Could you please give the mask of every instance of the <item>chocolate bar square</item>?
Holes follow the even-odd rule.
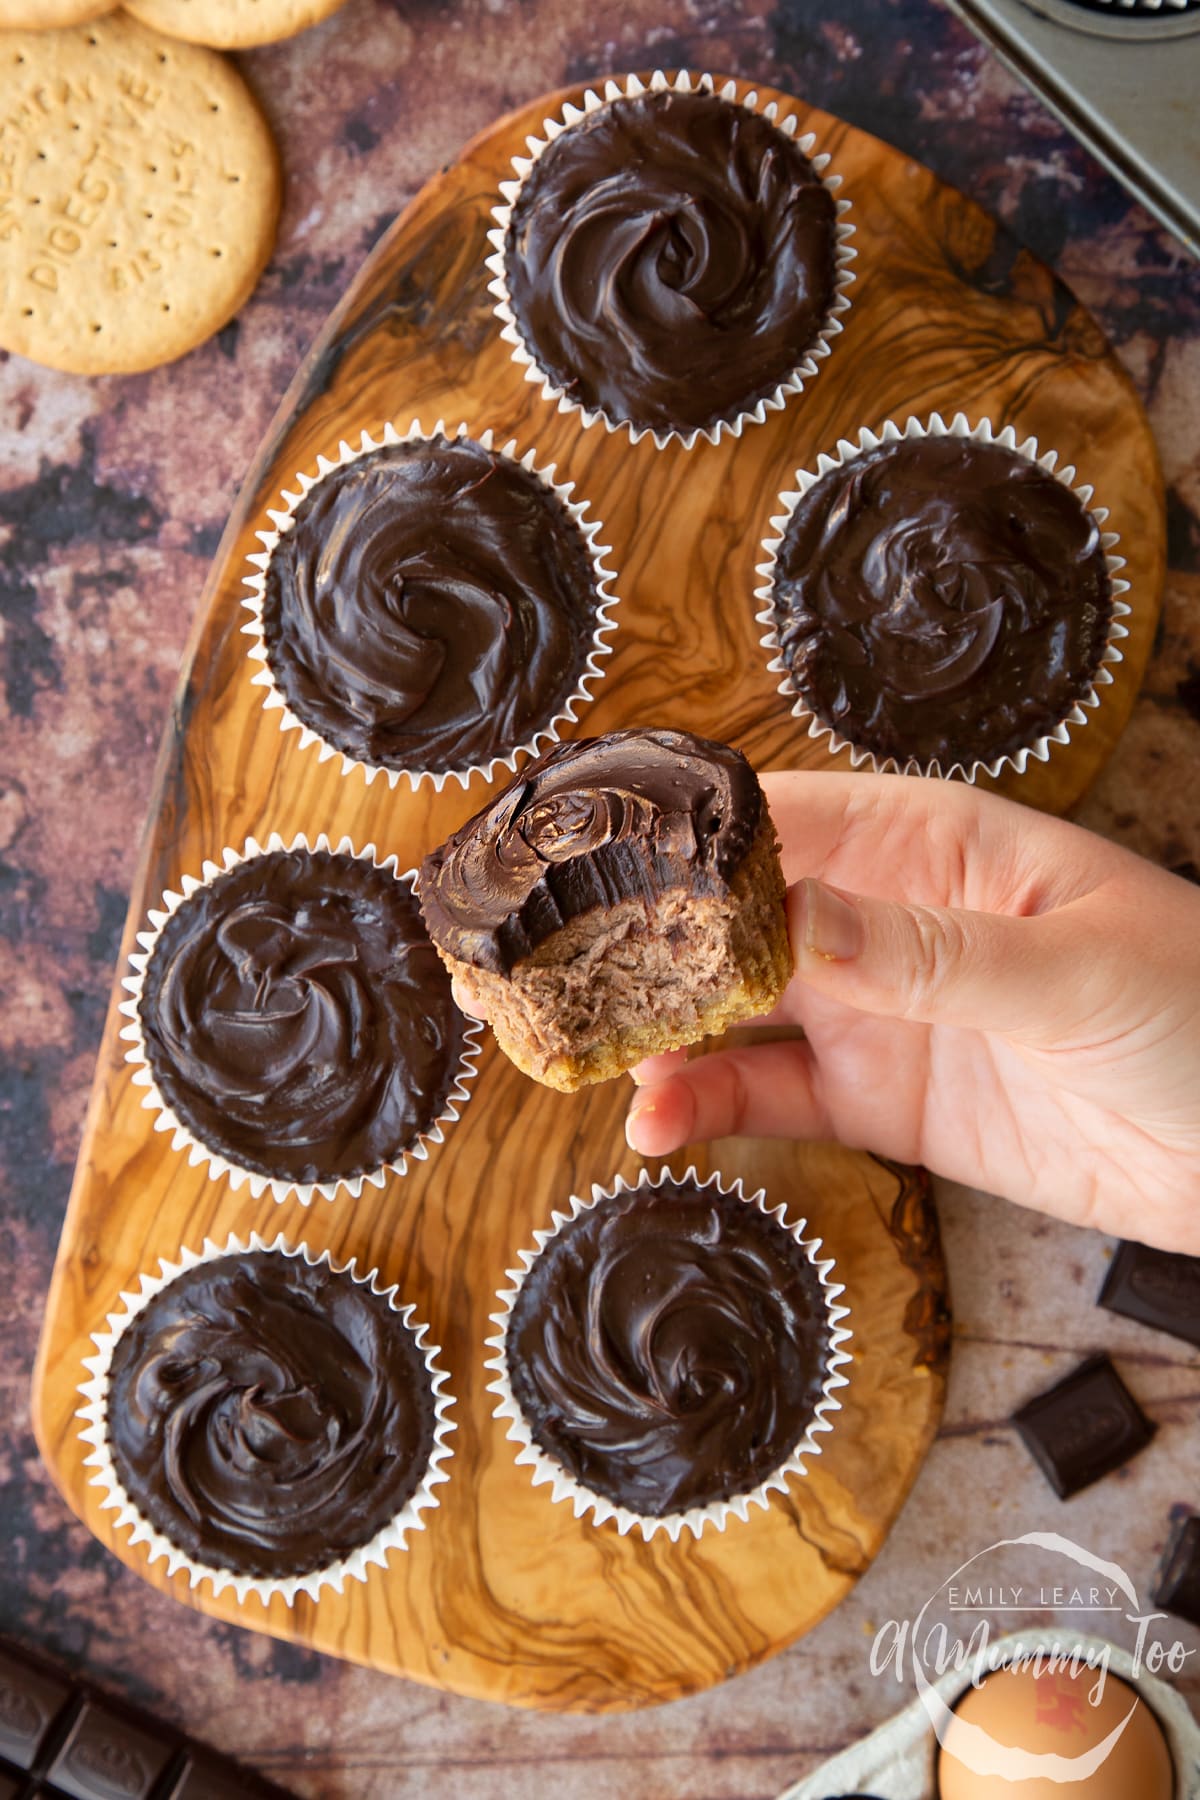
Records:
[[[169,1800],[256,1800],[260,1796],[271,1796],[278,1791],[259,1783],[248,1771],[198,1753],[191,1758],[175,1785],[170,1788]]]
[[[156,1736],[89,1696],[45,1777],[56,1791],[75,1800],[147,1800],[157,1781],[177,1751],[175,1739]]]
[[[1120,1466],[1148,1444],[1156,1430],[1122,1382],[1107,1354],[1092,1356],[1054,1386],[1018,1410],[1010,1420],[1059,1497],[1064,1500]]]
[[[66,1681],[27,1662],[8,1649],[0,1646],[0,1758],[22,1770],[28,1770],[33,1766],[54,1721],[70,1698],[70,1686]]]
[[[1098,1299],[1098,1305],[1200,1347],[1200,1258],[1158,1250],[1130,1240],[1119,1244]]]
[[[1180,1521],[1168,1545],[1153,1595],[1154,1604],[1200,1627],[1200,1516],[1192,1515]]]
[[[85,1679],[68,1679],[18,1642],[0,1638],[0,1800],[289,1800],[284,1790],[204,1748],[187,1742],[175,1731],[96,1691]]]

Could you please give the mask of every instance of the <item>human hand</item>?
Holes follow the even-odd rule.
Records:
[[[639,1087],[626,1125],[630,1146],[645,1156],[666,1155],[688,1142],[738,1134],[831,1138],[935,1171],[1070,1221],[1165,1248],[1200,1254],[1200,890],[1081,829],[960,784],[894,776],[780,773],[762,779],[782,845],[796,975],[769,1023],[803,1027],[804,1038],[723,1050],[688,1061],[683,1051],[650,1059],[633,1072]]]

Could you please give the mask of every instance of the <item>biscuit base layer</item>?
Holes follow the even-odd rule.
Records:
[[[766,816],[726,898],[698,897],[683,889],[668,890],[651,908],[638,898],[574,919],[504,977],[442,955],[447,967],[479,1001],[505,1054],[528,1076],[563,1093],[625,1073],[645,1057],[689,1045],[772,1010],[790,981],[793,967],[784,906],[785,889],[773,827]]]

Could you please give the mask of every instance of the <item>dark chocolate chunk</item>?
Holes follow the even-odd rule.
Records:
[[[904,440],[867,451],[822,475],[795,506],[777,553],[772,606],[782,659],[806,705],[845,739],[884,760],[951,766],[998,759],[1034,742],[1064,720],[1091,685],[1106,645],[1113,606],[1100,526],[1074,493],[1041,466],[999,445],[948,436]]]
[[[293,712],[325,741],[356,760],[393,769],[444,772],[485,764],[530,742],[563,708],[586,668],[599,618],[596,578],[585,536],[555,494],[533,473],[471,441],[439,438],[388,447],[337,469],[311,489],[271,558],[263,599],[262,627],[271,673]]]
[[[704,429],[766,399],[804,359],[829,315],[836,288],[836,203],[797,144],[763,116],[711,95],[670,92],[616,99],[563,132],[522,183],[506,238],[505,265],[512,310],[529,351],[554,384],[587,409],[599,408],[610,420],[658,430]]]
[[[1060,1499],[1067,1498],[1123,1464],[1149,1443],[1156,1429],[1124,1385],[1107,1355],[1099,1354],[1089,1358],[1057,1384],[1022,1407],[1011,1421]]]
[[[749,1492],[780,1467],[804,1437],[825,1380],[830,1333],[820,1279],[794,1237],[752,1203],[685,1180],[667,1180],[659,1187],[603,1200],[562,1227],[539,1254],[522,1283],[507,1329],[506,1356],[512,1391],[536,1442],[589,1489],[640,1515],[659,1517]]]
[[[420,905],[431,936],[445,954],[482,969],[505,974],[573,918],[639,896],[653,904],[671,886],[723,897],[754,841],[764,805],[756,773],[738,750],[681,731],[629,729],[558,745],[527,766],[513,783],[426,859],[420,872]]]
[[[1160,1250],[1127,1240],[1118,1246],[1097,1303],[1106,1309],[1172,1335],[1200,1348],[1200,1258]]]
[[[1179,1522],[1167,1547],[1153,1594],[1154,1604],[1200,1627],[1200,1516],[1190,1515]]]
[[[45,1776],[56,1790],[74,1800],[149,1800],[159,1778],[176,1752],[175,1741],[142,1727],[93,1698],[87,1698]]]
[[[67,1677],[22,1645],[0,1640],[0,1800],[289,1800],[284,1790],[208,1750],[189,1744],[173,1729],[94,1689],[88,1682]]]
[[[239,1167],[308,1184],[373,1172],[412,1146],[440,1115],[459,1072],[465,1026],[408,884],[357,856],[299,849],[252,856],[195,891],[168,920],[150,958],[139,1008],[147,1057],[165,1101],[200,1141]]]
[[[200,1752],[191,1757],[176,1781],[163,1796],[163,1800],[261,1800],[269,1800],[276,1790],[256,1781],[244,1770]]]
[[[31,1664],[23,1652],[15,1653],[0,1644],[0,1757],[24,1771],[33,1767],[53,1725],[70,1698],[70,1685],[54,1673]]]
[[[201,1565],[266,1576],[289,1576],[324,1567],[359,1549],[402,1510],[426,1472],[434,1441],[435,1407],[431,1379],[414,1334],[387,1302],[345,1273],[276,1252],[261,1251],[204,1261],[166,1285],[134,1318],[115,1345],[109,1383],[106,1432],[117,1475],[137,1509],[176,1546]]]

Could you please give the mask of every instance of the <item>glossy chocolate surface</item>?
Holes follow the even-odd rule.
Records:
[[[1152,1598],[1155,1606],[1162,1608],[1200,1628],[1200,1516],[1190,1515],[1178,1519],[1165,1553]]]
[[[507,972],[573,918],[638,896],[652,904],[668,889],[685,886],[694,894],[724,894],[752,844],[764,807],[756,773],[740,752],[687,732],[633,729],[557,745],[527,767],[503,793],[427,858],[420,872],[420,902],[430,933],[443,951],[461,961],[495,972]]]
[[[510,1318],[506,1352],[512,1389],[536,1442],[587,1488],[644,1516],[661,1516],[748,1492],[786,1461],[806,1433],[823,1385],[828,1344],[827,1311],[818,1277],[795,1239],[756,1206],[688,1182],[665,1182],[661,1188],[602,1201],[566,1226],[546,1245],[524,1280]]]
[[[0,1638],[0,1800],[153,1800],[288,1800],[285,1792],[218,1754],[184,1740],[172,1726],[152,1718],[73,1675],[69,1676],[44,1662],[23,1643]]]
[[[1161,1250],[1132,1241],[1119,1243],[1097,1303],[1108,1310],[1170,1334],[1200,1348],[1200,1258]]]
[[[435,1411],[431,1380],[413,1334],[389,1305],[347,1274],[310,1266],[302,1257],[259,1251],[201,1262],[160,1291],[124,1330],[113,1352],[107,1418],[109,1447],[119,1479],[141,1514],[196,1563],[255,1575],[285,1577],[327,1567],[368,1542],[407,1503],[425,1473],[433,1443]]]
[[[20,1771],[31,1770],[45,1745],[52,1725],[70,1698],[69,1684],[56,1673],[29,1660],[23,1650],[0,1641],[0,1765],[6,1764]]]
[[[1096,1354],[1083,1362],[1054,1386],[1025,1405],[1011,1418],[1023,1441],[1060,1499],[1065,1499],[1118,1468],[1149,1443],[1155,1429],[1121,1379],[1107,1354]]]
[[[337,469],[308,492],[270,560],[263,599],[263,631],[274,680],[295,714],[334,747],[371,765],[438,772],[484,763],[531,740],[560,710],[583,674],[596,626],[597,590],[586,542],[560,501],[536,476],[472,441],[439,438],[384,448]]]
[[[778,552],[774,606],[782,656],[801,695],[819,718],[881,759],[986,762],[1030,744],[1062,721],[1091,682],[1105,645],[1111,614],[1110,587],[1098,524],[1075,496],[1051,474],[1004,447],[955,438],[924,438],[870,450],[822,477],[798,503]]]
[[[164,1098],[197,1138],[242,1168],[308,1183],[373,1171],[409,1147],[436,1120],[456,1079],[465,1027],[408,885],[357,857],[299,850],[270,852],[237,865],[186,899],[164,928],[147,967],[140,1012],[150,1066]]]
[[[109,1709],[86,1698],[46,1774],[55,1794],[69,1796],[71,1800],[150,1800],[176,1751],[175,1743],[159,1735],[149,1725],[114,1716]]]
[[[703,429],[767,397],[803,359],[823,325],[835,293],[836,204],[801,150],[766,118],[712,95],[671,93],[616,99],[565,131],[540,157],[518,193],[506,242],[506,272],[514,316],[536,362],[573,401],[652,429]]]

